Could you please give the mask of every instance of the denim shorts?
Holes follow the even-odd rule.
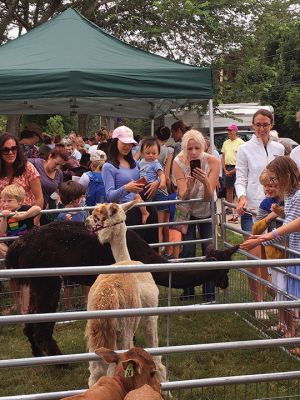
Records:
[[[241,216],[241,229],[244,231],[248,232],[252,232],[253,220],[252,214],[246,213],[242,215]]]
[[[161,190],[158,190],[155,195],[152,199],[152,201],[161,201],[161,202],[169,200],[168,199],[168,194]],[[168,211],[169,209],[169,205],[167,204],[161,204],[156,206],[157,211]]]

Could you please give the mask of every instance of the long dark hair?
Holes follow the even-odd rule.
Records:
[[[3,177],[2,178],[7,176],[7,171],[6,164],[3,160],[1,154],[1,150],[4,146],[5,142],[11,139],[12,141],[13,139],[16,143],[17,149],[16,159],[14,163],[13,164],[13,177],[21,176],[25,171],[26,163],[27,161],[18,139],[12,134],[8,133],[4,133],[0,135],[0,177]]]
[[[119,151],[117,146],[119,138],[115,138],[113,139],[112,140],[109,148],[108,161],[108,162],[115,166],[117,168],[119,168],[120,163],[118,159]],[[129,164],[130,168],[131,169],[135,168],[136,164],[136,162],[133,157],[132,154],[131,150],[124,158]]]

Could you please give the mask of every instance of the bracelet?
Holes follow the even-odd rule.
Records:
[[[279,239],[280,235],[275,227],[273,230],[272,228],[272,234],[273,238],[277,239],[278,237]]]

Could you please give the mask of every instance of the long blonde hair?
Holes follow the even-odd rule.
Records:
[[[187,152],[188,142],[193,139],[194,140],[198,143],[199,143],[201,151],[200,150],[200,155],[202,155],[205,150],[206,146],[206,143],[203,134],[199,131],[192,129],[191,129],[184,134],[182,141],[182,152],[180,153],[186,160],[187,158]]]

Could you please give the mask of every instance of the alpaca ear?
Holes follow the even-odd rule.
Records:
[[[113,363],[118,363],[119,359],[119,355],[115,352],[109,349],[102,347],[97,349],[96,348],[95,352],[98,356],[102,357],[108,364]]]
[[[119,209],[119,205],[115,203],[111,203],[108,209],[108,218],[109,218],[113,216],[118,213]]]
[[[125,213],[135,206],[140,200],[138,199],[137,199],[133,200],[133,201],[121,204],[121,206],[123,209]]]

